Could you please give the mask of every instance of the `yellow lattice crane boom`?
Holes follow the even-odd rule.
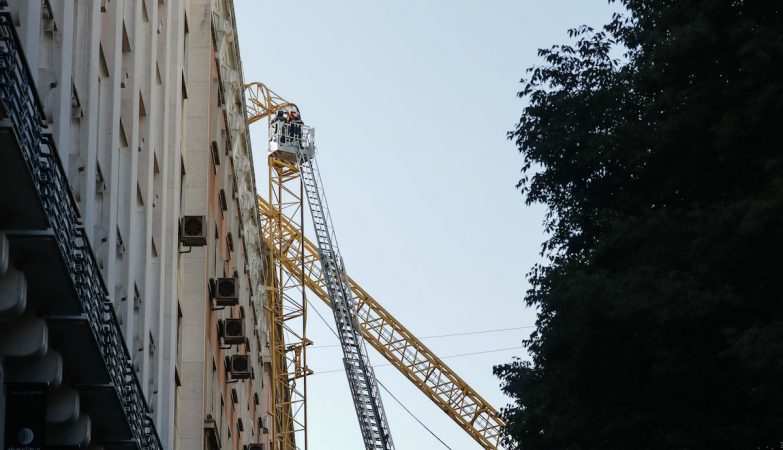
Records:
[[[262,83],[258,82],[253,82],[244,86],[246,107],[246,118],[249,125],[274,114],[279,110],[283,110],[289,107],[297,107],[292,103],[288,102]]]
[[[499,412],[463,380],[444,362],[385,309],[354,280],[350,279],[351,286],[357,298],[357,309],[362,333],[367,341],[484,448],[489,449],[499,448],[499,443],[505,423]],[[303,277],[307,287],[329,306],[330,302],[320,266],[317,246],[300,234],[294,224],[284,223],[286,242],[275,242],[276,233],[272,232],[271,225],[278,215],[270,203],[259,196],[258,203],[262,218],[262,236],[266,245],[294,249],[304,247],[304,266],[293,251],[284,255],[280,262],[296,277]]]
[[[269,146],[269,200],[257,196],[261,218],[261,235],[273,259],[276,272],[269,275],[268,289],[271,295],[267,307],[272,347],[273,395],[273,427],[275,431],[275,450],[295,448],[294,435],[303,434],[306,449],[306,375],[310,372],[306,363],[306,348],[311,342],[306,337],[305,328],[307,313],[304,291],[306,287],[336,311],[332,298],[335,285],[345,285],[356,324],[359,334],[485,449],[498,449],[505,424],[499,412],[483,398],[351,278],[339,271],[335,279],[335,265],[343,266],[339,255],[322,262],[323,240],[330,238],[316,225],[319,241],[318,246],[306,238],[303,231],[303,186],[313,182],[311,156],[303,156],[301,148],[315,149],[311,142],[309,146],[297,143],[294,152],[299,154],[299,161],[286,156],[286,151],[271,151],[293,144],[289,135]],[[245,86],[247,121],[251,123],[270,117],[270,135],[281,127],[291,127],[271,120],[278,111],[295,111],[298,118],[298,108],[260,83],[252,83]],[[303,419],[296,412],[297,408],[304,410]],[[309,201],[314,194],[311,189],[307,194]],[[302,126],[297,133],[302,136]]]

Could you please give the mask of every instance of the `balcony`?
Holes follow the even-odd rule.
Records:
[[[33,405],[11,412],[5,433],[39,439],[34,432],[20,434],[12,428],[29,409],[31,427],[40,426],[43,442],[18,443],[51,447],[86,445],[90,442],[108,449],[158,450],[162,447],[133,367],[104,284],[61,164],[9,13],[0,13],[0,240],[7,243],[5,250],[10,262],[6,268],[0,268],[0,283],[16,283],[1,293],[1,305],[11,305],[0,310],[4,325],[0,331],[0,360],[4,366],[9,405],[22,399],[45,398],[45,407],[37,410]]]

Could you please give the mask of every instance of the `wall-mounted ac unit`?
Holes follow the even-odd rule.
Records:
[[[219,334],[224,344],[229,345],[244,344],[246,337],[244,319],[223,319],[219,321]]]
[[[239,292],[237,278],[217,278],[213,283],[212,295],[216,305],[221,306],[234,306],[239,304]]]
[[[190,246],[205,246],[207,242],[207,226],[205,216],[184,216],[181,221],[180,236],[180,240],[183,245]]]
[[[227,370],[233,380],[247,379],[252,377],[252,369],[250,365],[250,358],[246,355],[232,355],[226,357]]]

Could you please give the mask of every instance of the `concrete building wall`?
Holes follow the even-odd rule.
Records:
[[[223,448],[240,449],[245,444],[265,439],[258,426],[267,409],[263,402],[263,370],[259,356],[264,319],[263,256],[258,230],[251,148],[244,118],[243,84],[232,1],[225,0],[10,0],[5,10],[10,11],[85,228],[113,306],[145,398],[163,444],[166,449],[205,449],[210,417],[216,421]],[[207,245],[187,247],[180,243],[180,219],[189,215],[207,217]],[[239,305],[216,310],[209,284],[220,277],[236,278],[239,289]],[[218,320],[244,317],[248,344],[226,347],[218,334]],[[255,378],[233,382],[228,375],[225,357],[238,354],[249,354]]]
[[[74,195],[78,203],[92,248],[97,258],[143,390],[164,442],[171,441],[170,427],[164,425],[173,422],[172,402],[176,385],[172,357],[176,335],[176,280],[178,255],[179,191],[182,143],[181,122],[184,100],[182,92],[183,53],[182,20],[185,5],[182,0],[152,1],[106,0],[96,1],[54,0],[15,1],[9,5],[22,39],[28,61]]]
[[[183,256],[183,298],[189,299],[183,306],[183,328],[185,347],[183,354],[183,389],[180,396],[181,413],[177,416],[179,448],[214,448],[218,442],[222,449],[241,449],[245,444],[262,442],[265,437],[259,425],[267,409],[263,401],[263,369],[259,356],[264,319],[262,304],[265,294],[260,274],[263,269],[261,244],[259,233],[251,148],[245,120],[241,69],[232,1],[194,0],[188,5],[190,53],[187,58],[190,68],[187,81],[188,92],[205,93],[187,104],[185,135],[188,140],[185,162],[183,215],[206,216],[208,228],[207,245]],[[237,305],[219,309],[210,294],[209,283],[223,277],[236,278],[239,288],[239,301]],[[244,320],[247,339],[244,345],[225,346],[218,333],[219,321],[232,318]],[[228,373],[226,360],[233,355],[248,355],[254,377],[250,380],[235,381]]]

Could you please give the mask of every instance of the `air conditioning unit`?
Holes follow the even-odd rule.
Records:
[[[239,293],[237,278],[218,278],[214,282],[212,294],[217,306],[234,306],[239,304]]]
[[[190,246],[205,246],[207,242],[207,229],[205,216],[184,216],[181,221],[180,234],[180,240],[183,245]]]
[[[250,360],[248,355],[232,355],[226,357],[227,369],[232,379],[236,380],[243,379],[247,379],[252,377],[252,369],[250,365]]]
[[[265,444],[259,443],[257,444],[248,444],[245,446],[245,450],[265,450]]]
[[[224,344],[228,345],[243,344],[246,338],[244,319],[224,319],[219,321],[219,334],[222,339]]]

